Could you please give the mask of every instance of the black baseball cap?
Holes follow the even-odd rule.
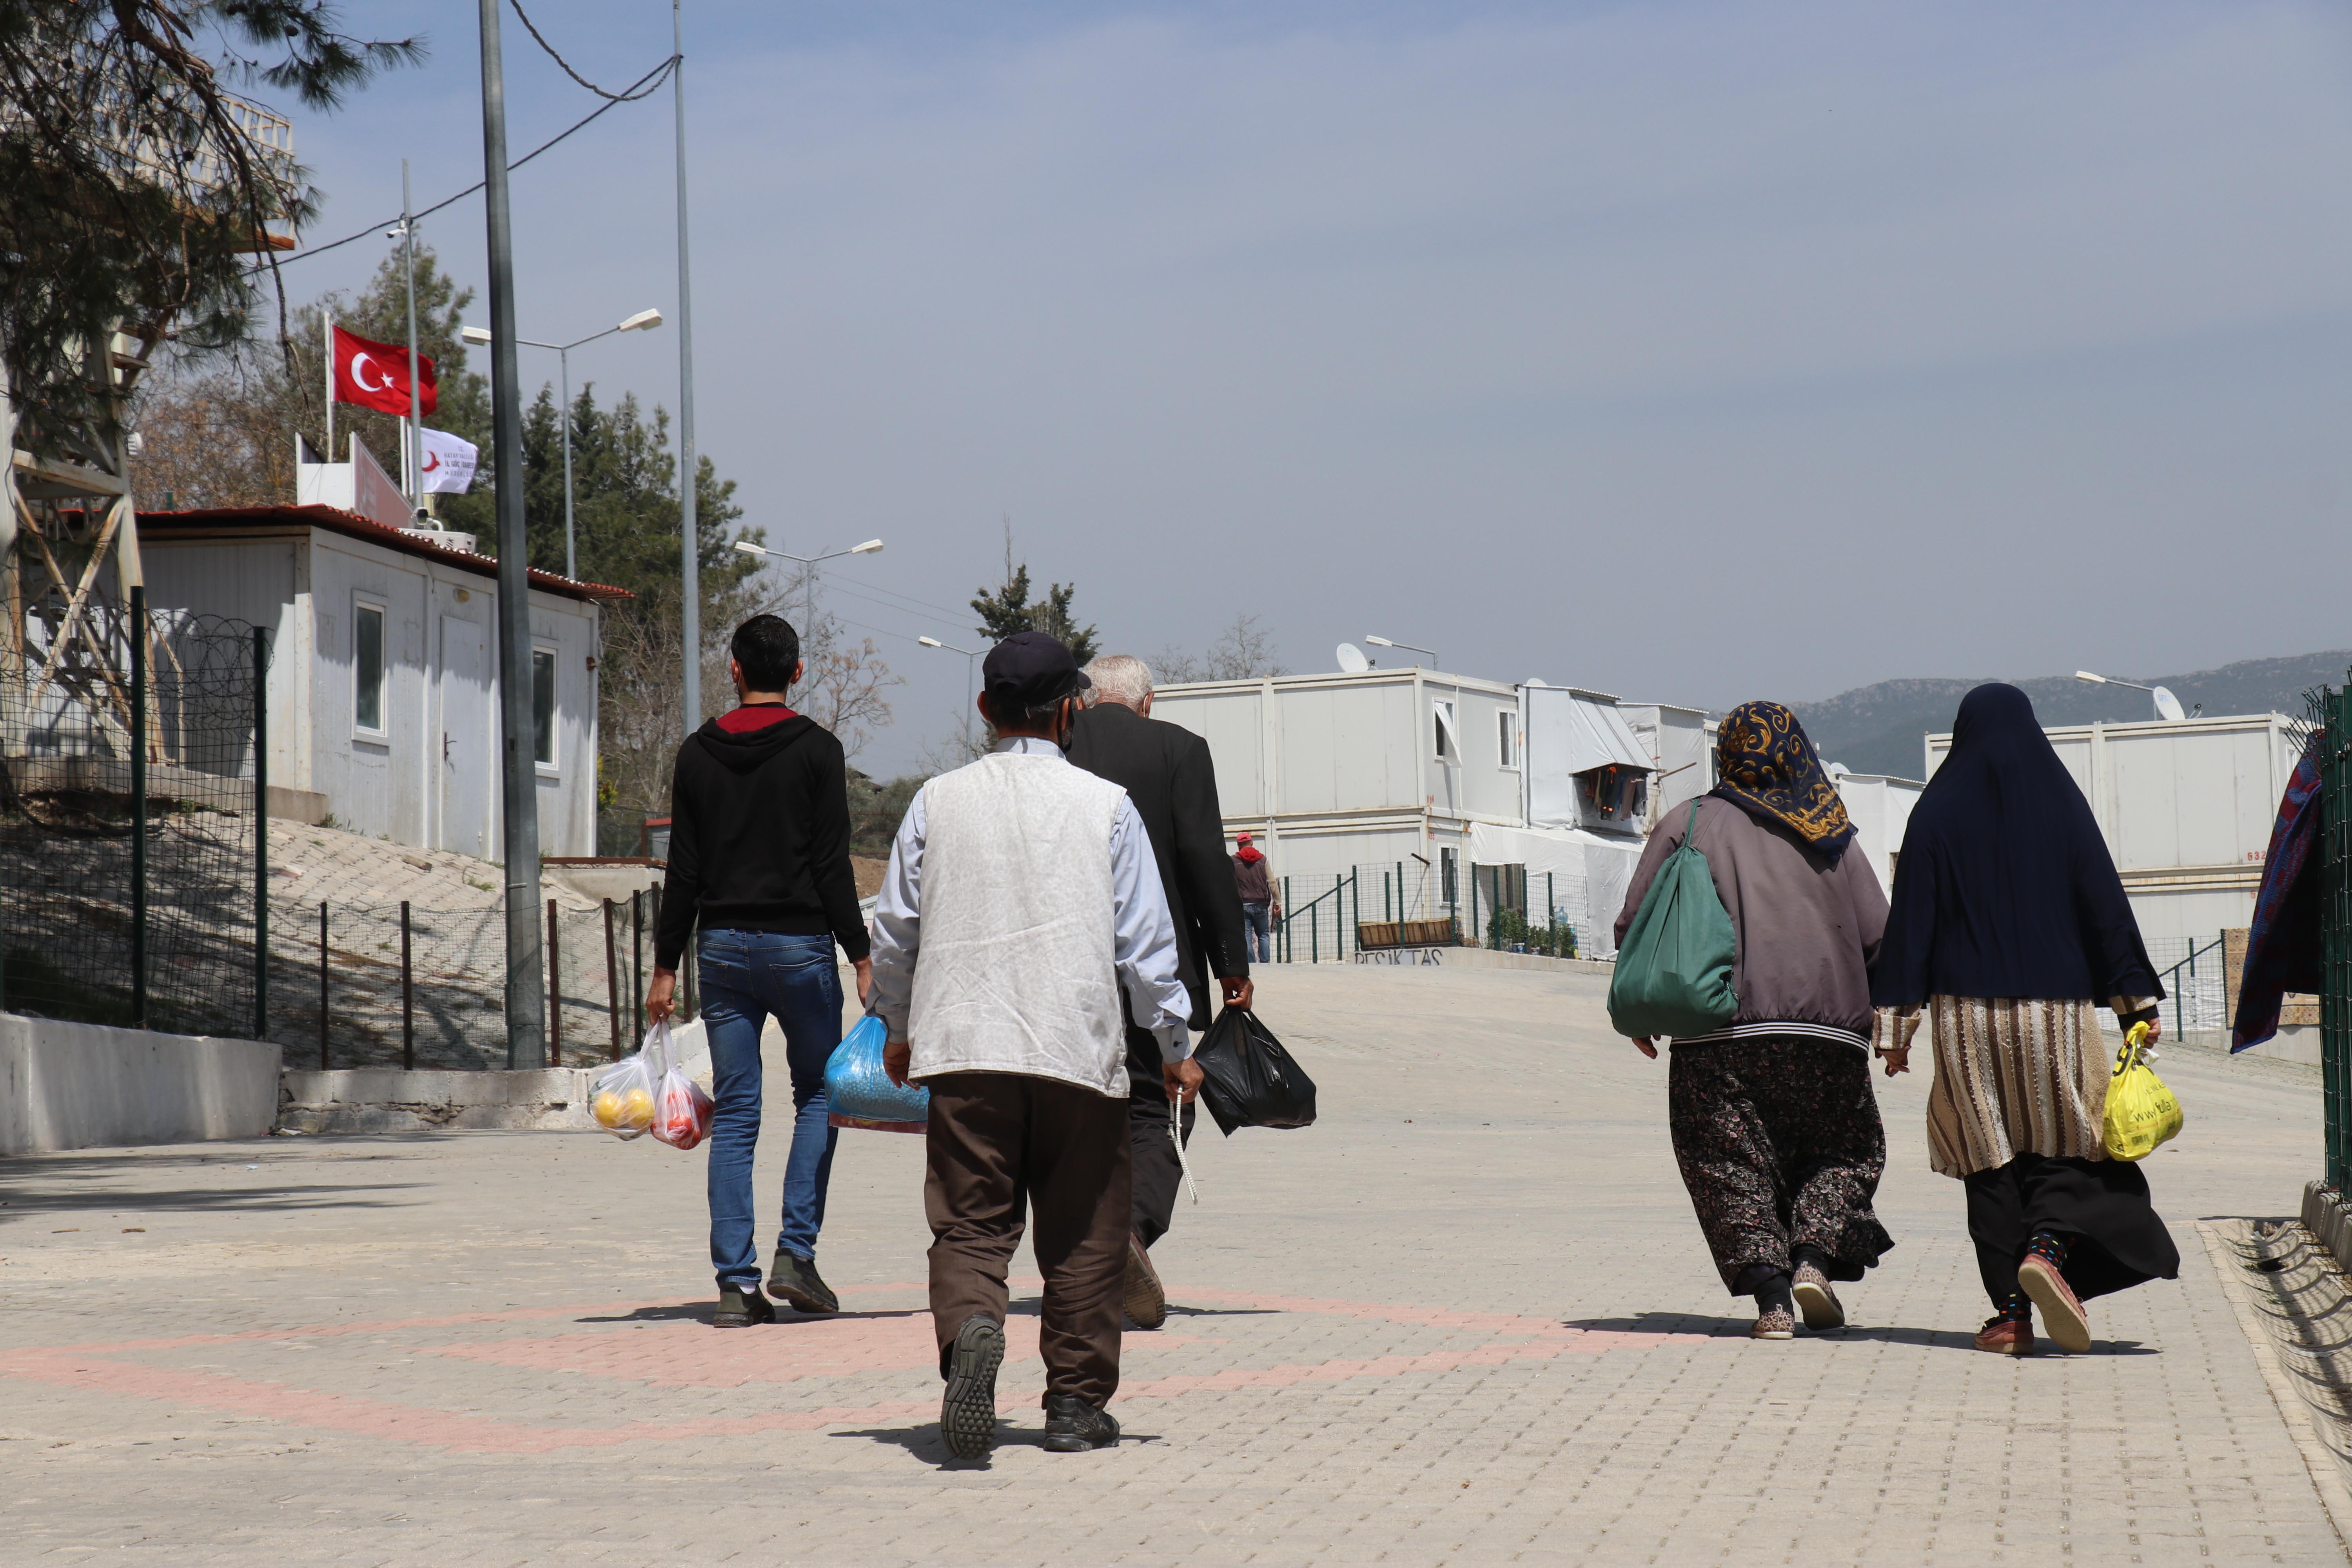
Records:
[[[1091,687],[1091,679],[1083,673],[1067,646],[1047,634],[1033,630],[1015,633],[997,644],[982,660],[983,685],[992,712],[1006,718],[1049,705]]]

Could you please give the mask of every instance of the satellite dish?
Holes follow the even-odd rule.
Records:
[[[1362,652],[1353,643],[1342,642],[1336,648],[1336,658],[1340,670],[1349,673],[1360,673],[1372,668],[1371,663]]]
[[[2182,706],[2175,695],[2168,689],[2160,685],[2151,689],[2154,704],[2158,718],[2168,721],[2183,721],[2187,716]]]
[[[1524,687],[1536,688],[1547,688],[1549,684],[1540,678],[1531,677],[1521,683]]]

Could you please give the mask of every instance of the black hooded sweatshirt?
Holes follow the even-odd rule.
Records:
[[[854,963],[870,952],[850,863],[845,754],[836,738],[805,716],[794,715],[748,731],[730,732],[710,720],[680,747],[674,769],[669,855],[656,940],[656,965],[676,970],[693,928],[832,936]]]

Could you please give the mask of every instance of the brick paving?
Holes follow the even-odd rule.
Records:
[[[2315,1073],[2178,1050],[2163,1063],[2191,1119],[2150,1174],[2183,1250],[2182,1278],[2093,1305],[2096,1354],[2011,1362],[1968,1347],[1982,1313],[1957,1185],[1925,1170],[1922,1075],[1881,1083],[1894,1154],[1881,1210],[1900,1245],[1871,1279],[1844,1290],[1855,1328],[1759,1344],[1708,1267],[1665,1144],[1664,1069],[1606,1034],[1601,980],[1578,974],[1325,968],[1265,973],[1261,1009],[1322,1083],[1318,1127],[1195,1143],[1204,1197],[1158,1251],[1174,1305],[1166,1331],[1129,1335],[1118,1449],[1063,1457],[1040,1450],[1034,1284],[1016,1289],[1002,1447],[984,1467],[944,1464],[923,1292],[917,1139],[845,1133],[821,1260],[848,1311],[724,1334],[709,1328],[699,1156],[583,1133],[461,1132],[103,1151],[0,1163],[0,1561],[320,1563],[2314,1563],[2346,1555],[2193,1226],[2200,1217],[2291,1214],[2319,1152]],[[772,1115],[761,1180],[772,1204],[785,1123]]]

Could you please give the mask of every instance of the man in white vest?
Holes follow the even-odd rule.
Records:
[[[1035,1256],[1044,1277],[1040,1342],[1047,1371],[1045,1447],[1073,1453],[1116,1444],[1119,1427],[1105,1408],[1118,1384],[1123,1285],[1130,1217],[1129,1090],[1192,1100],[1198,1087],[1173,925],[1147,832],[1123,789],[1066,763],[1061,748],[1087,682],[1066,647],[1041,632],[1007,637],[985,658],[980,710],[998,736],[992,754],[927,783],[911,804],[895,842],[874,917],[873,1004],[889,1029],[885,1065],[896,1081],[919,1080],[930,1090],[925,1205],[930,1228],[929,1295],[946,1385],[940,1425],[950,1455],[975,1459],[993,1445],[1009,1264],[1033,1211]],[[1162,1081],[1129,1085],[1122,981],[1140,1023],[1160,1039]]]

